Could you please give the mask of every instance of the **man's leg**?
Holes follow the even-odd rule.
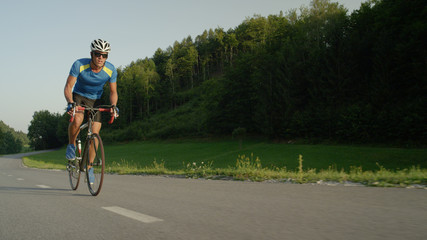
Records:
[[[92,133],[95,133],[99,135],[100,130],[102,125],[101,122],[94,122],[92,128]],[[95,157],[95,153],[92,143],[90,146],[89,152],[90,150],[89,155],[90,163],[92,163]],[[99,139],[95,138],[95,145],[97,149],[98,147],[98,140]]]
[[[93,163],[96,155],[95,151],[94,146],[93,144],[90,144],[89,149],[89,159],[90,163]],[[92,133],[94,133],[99,134],[101,127],[101,122],[94,122],[92,128]],[[95,179],[94,175],[93,170],[91,167],[88,171],[89,171],[89,181],[92,185],[93,184]],[[95,146],[97,150],[98,146],[99,143],[97,138],[94,138],[95,142]]]
[[[67,147],[66,154],[66,158],[69,160],[74,160],[75,158],[75,144],[77,136],[80,130],[80,126],[82,123],[84,118],[84,114],[81,112],[76,112],[74,119],[74,121],[70,123],[68,129],[69,143]]]

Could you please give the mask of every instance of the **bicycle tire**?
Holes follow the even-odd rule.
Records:
[[[80,170],[81,154],[81,147],[76,140],[76,159],[70,163],[72,163],[72,164],[67,166],[68,173],[69,177],[70,185],[72,190],[76,190],[78,188],[80,180],[80,176],[81,172]]]
[[[98,134],[94,133],[87,140],[85,147],[85,157],[86,169],[86,173],[88,188],[90,192],[93,196],[97,196],[101,190],[103,182],[104,175],[105,161],[105,157],[103,145],[101,138]],[[92,146],[94,150],[93,162],[90,162],[90,151]],[[90,177],[90,173],[92,167],[94,176],[93,181],[91,181]],[[95,142],[98,141],[98,144]]]

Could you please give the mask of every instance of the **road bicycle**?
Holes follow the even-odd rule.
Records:
[[[75,145],[76,147],[76,156],[75,160],[71,161],[67,164],[67,169],[70,183],[72,190],[76,190],[78,188],[80,180],[80,173],[85,172],[87,184],[90,192],[93,196],[97,196],[99,194],[102,187],[104,177],[105,159],[104,149],[102,140],[98,133],[92,133],[92,127],[96,114],[101,114],[98,112],[111,112],[111,109],[116,110],[111,106],[99,106],[94,108],[82,105],[83,106],[77,106],[73,109],[73,113],[70,122],[74,121],[74,118],[76,111],[86,111],[87,115],[87,122],[81,125],[77,136]],[[82,144],[80,136],[82,130],[87,129],[87,135],[82,154]],[[109,124],[112,124],[116,116],[116,111],[110,118]],[[90,179],[89,175],[91,170],[93,172],[94,178]]]

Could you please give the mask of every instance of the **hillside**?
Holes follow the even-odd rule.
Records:
[[[245,128],[247,133],[277,139],[303,139],[361,143],[372,142],[382,143],[393,142],[425,143],[427,101],[425,91],[425,57],[427,53],[424,47],[427,35],[423,1],[375,1],[362,4],[361,8],[350,14],[343,6],[328,0],[313,0],[310,7],[266,17],[257,15],[246,19],[237,27],[226,31],[221,28],[207,30],[193,40],[190,36],[164,50],[158,49],[151,58],[140,59],[119,70],[118,75],[121,117],[111,128],[120,130],[123,140],[144,139],[154,135],[165,137],[183,137],[189,135],[230,135],[236,128]]]

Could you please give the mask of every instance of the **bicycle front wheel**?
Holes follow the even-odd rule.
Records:
[[[86,161],[86,173],[88,186],[90,193],[94,196],[98,195],[102,187],[104,175],[105,159],[103,144],[101,139],[99,135],[94,133],[89,138],[86,144],[85,155]]]

